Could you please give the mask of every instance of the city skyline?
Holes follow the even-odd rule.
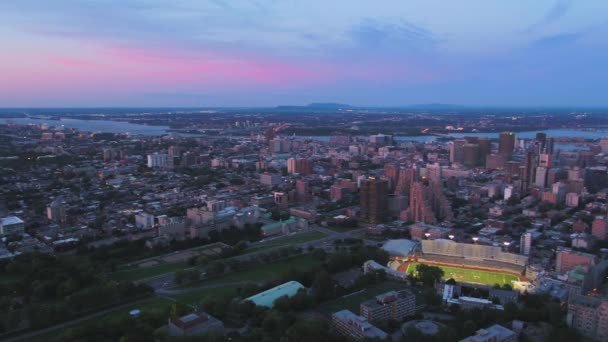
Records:
[[[0,30],[1,40],[6,53],[0,56],[0,107],[199,106],[268,106],[317,102],[339,102],[357,106],[401,106],[419,103],[446,103],[475,106],[566,106],[599,107],[607,104],[601,92],[601,85],[606,78],[606,20],[601,16],[608,4],[600,1],[551,1],[495,3],[465,1],[455,4],[415,1],[406,2],[389,1],[380,6],[337,1],[330,4],[265,1],[177,1],[169,4],[157,1],[53,1],[32,1],[0,3],[0,18],[5,25]]]

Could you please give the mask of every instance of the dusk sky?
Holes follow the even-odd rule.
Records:
[[[0,107],[57,106],[268,106],[317,102],[337,102],[359,105],[389,106],[428,103],[510,106],[608,106],[608,0],[511,0],[499,1],[477,0],[375,0],[208,0],[0,0]]]

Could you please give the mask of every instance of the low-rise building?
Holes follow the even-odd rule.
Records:
[[[260,306],[268,307],[270,308],[274,306],[274,302],[279,298],[285,296],[291,297],[296,295],[301,289],[306,289],[301,283],[294,281],[290,281],[280,285],[267,290],[245,299],[254,303],[255,305]]]
[[[0,235],[4,236],[11,235],[15,235],[22,234],[24,231],[25,222],[18,217],[14,216],[7,216],[9,217],[0,218]]]
[[[332,327],[340,334],[354,341],[360,341],[366,338],[377,339],[384,339],[388,337],[388,334],[371,324],[366,318],[357,315],[348,310],[342,310],[332,314]]]
[[[495,324],[487,328],[478,330],[475,335],[466,338],[461,340],[460,342],[513,342],[517,341],[517,334],[513,331],[502,326],[497,324]]]
[[[177,318],[168,320],[168,332],[169,336],[192,336],[201,335],[212,332],[218,332],[223,333],[224,329],[223,323],[219,320],[206,313],[200,312],[193,313]]]
[[[391,319],[398,321],[402,321],[406,317],[415,315],[416,303],[415,295],[408,290],[403,290],[401,291],[392,291],[376,296],[374,299],[366,301],[360,304],[360,314],[369,321],[385,321]]]

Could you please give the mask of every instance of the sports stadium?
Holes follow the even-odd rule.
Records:
[[[527,281],[523,275],[528,260],[526,256],[511,253],[503,252],[501,247],[473,244],[457,243],[451,240],[437,239],[439,240],[421,240],[420,248],[407,254],[397,255],[391,252],[392,260],[389,266],[398,271],[410,274],[416,274],[416,265],[423,264],[441,267],[444,271],[444,279],[452,278],[458,282],[487,286],[509,284],[514,281]]]

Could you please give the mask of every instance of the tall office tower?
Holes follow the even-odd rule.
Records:
[[[374,177],[369,178],[361,181],[360,203],[361,211],[361,219],[366,222],[374,224],[380,223],[386,221],[388,214],[388,182]]]
[[[542,188],[546,187],[547,179],[547,168],[539,166],[536,169],[535,186]]]
[[[536,134],[535,139],[538,143],[539,142],[544,145],[546,141],[547,137],[546,133],[539,132],[537,133]]]
[[[499,138],[499,154],[505,156],[507,160],[511,158],[515,145],[515,134],[512,132],[501,132]]]
[[[554,153],[554,138],[552,137],[548,138],[547,138],[545,146],[545,153],[551,155]]]
[[[485,163],[487,156],[491,154],[491,140],[488,138],[479,138],[478,141],[479,148],[479,152],[481,163],[481,165],[485,164]]]
[[[520,254],[526,255],[526,256],[530,255],[531,250],[532,238],[532,234],[528,232],[523,234],[522,234],[520,238]]]
[[[406,220],[421,222],[432,224],[443,221],[449,221],[454,217],[449,202],[443,193],[443,190],[438,182],[431,182],[427,185],[421,182],[413,182],[410,193],[410,206],[406,212]]]
[[[395,190],[395,195],[407,195],[409,196],[412,183],[417,179],[416,169],[412,168],[402,168],[399,170],[399,174]]]
[[[522,191],[528,189],[531,185],[532,181],[535,180],[535,175],[534,158],[534,154],[532,151],[528,151],[530,152],[527,152],[525,162],[523,174],[521,175],[522,183]]]
[[[608,187],[608,169],[605,167],[592,167],[584,169],[585,176],[584,177],[584,185],[590,193],[596,193],[604,188]]]
[[[465,144],[463,147],[463,164],[467,166],[475,166],[479,165],[479,145],[475,144]]]
[[[553,163],[552,162],[553,160],[552,155],[543,153],[539,155],[538,161],[538,165],[543,167],[550,168],[551,168]]]
[[[450,162],[453,163],[463,163],[464,159],[464,145],[466,144],[466,140],[455,140],[451,143],[450,148]]]

